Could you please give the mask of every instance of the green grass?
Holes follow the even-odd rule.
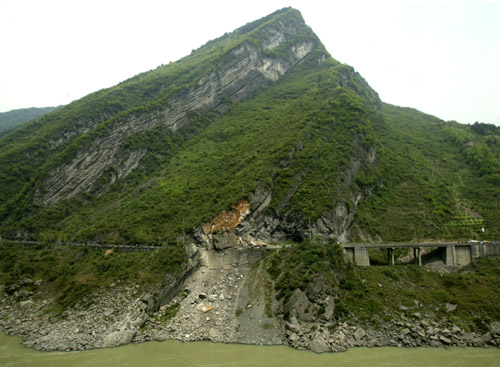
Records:
[[[260,325],[260,326],[262,329],[267,330],[271,329],[275,327],[274,324],[270,323],[263,323],[261,324]]]
[[[139,172],[135,172],[117,188],[96,199],[84,197],[61,202],[55,206],[41,209],[36,215],[20,220],[24,227],[40,234],[46,240],[96,239],[113,242],[154,242],[164,238],[173,238],[201,223],[206,222],[219,212],[251,194],[260,185],[265,184],[273,187],[273,198],[270,209],[278,212],[290,210],[300,212],[305,219],[315,219],[339,200],[345,200],[345,189],[336,172],[347,167],[351,156],[363,153],[353,144],[370,138],[369,116],[360,97],[350,90],[343,88],[332,89],[326,99],[323,83],[317,80],[323,75],[334,83],[345,68],[333,62],[325,62],[324,69],[307,71],[309,66],[304,64],[285,78],[247,102],[235,105],[225,116],[200,117],[190,129],[200,126],[199,132],[186,140],[165,136],[164,141],[177,140],[177,148],[163,154],[166,159],[155,166],[156,172],[148,178],[139,178]],[[335,115],[327,114],[331,104],[337,106]],[[147,190],[138,191],[136,186],[148,182]],[[294,158],[289,164],[283,164],[295,149]],[[288,98],[276,100],[275,96],[285,94]],[[300,175],[302,183],[295,182]],[[18,219],[12,225],[20,225]]]
[[[452,122],[443,122],[436,118],[411,109],[396,107],[384,103],[382,111],[384,117],[377,129],[377,166],[380,173],[381,181],[368,200],[361,202],[357,214],[357,222],[374,237],[387,241],[420,241],[432,238],[464,239],[469,238],[494,238],[500,235],[500,207],[499,202],[500,194],[499,185],[493,187],[499,169],[500,145],[498,138],[500,130],[492,125],[482,124],[488,127],[491,135],[483,136],[476,133],[474,128]],[[474,160],[468,159],[470,147],[482,147]],[[486,232],[482,233],[482,228],[486,228]]]
[[[169,244],[154,252],[123,253],[115,251],[108,255],[104,255],[104,250],[79,246],[40,245],[32,248],[28,248],[17,245],[1,244],[0,249],[0,282],[6,285],[6,289],[20,280],[27,278],[34,280],[42,279],[42,290],[55,298],[56,304],[54,310],[60,312],[75,305],[99,289],[104,289],[110,284],[116,281],[137,284],[143,289],[159,283],[167,273],[174,274],[180,271],[186,260],[185,252],[180,246]]]
[[[342,274],[346,268],[341,247],[337,244],[331,243],[324,245],[317,243],[303,242],[305,243],[295,244],[290,247],[285,247],[273,253],[266,258],[267,270],[273,280],[277,299],[284,298],[286,303],[295,289],[306,290],[309,283],[315,281],[321,276],[321,282],[330,289],[335,289],[338,285],[338,274]]]
[[[376,326],[381,322],[387,322],[400,319],[402,314],[409,318],[414,318],[413,314],[419,313],[420,317],[435,320],[445,319],[468,330],[481,331],[484,326],[483,322],[500,321],[500,310],[497,305],[500,294],[500,258],[482,258],[475,264],[461,270],[461,272],[442,274],[423,267],[409,265],[358,267],[344,263],[343,254],[334,252],[327,256],[328,246],[305,243],[276,251],[265,258],[269,273],[273,279],[278,300],[283,299],[285,306],[289,297],[296,288],[306,292],[310,290],[309,283],[317,279],[322,279],[324,284],[330,284],[330,295],[336,295],[334,315],[337,321],[356,320]],[[446,303],[457,304],[457,309],[452,312],[447,312]],[[313,299],[323,295],[307,295]]]
[[[467,126],[441,120],[412,109],[383,104],[363,78],[350,67],[327,57],[327,52],[296,10],[285,8],[210,42],[179,61],[136,76],[113,87],[94,93],[11,132],[0,138],[0,231],[4,237],[22,233],[43,241],[92,240],[115,243],[158,243],[179,238],[242,199],[249,199],[258,188],[265,187],[272,191],[271,202],[265,213],[282,219],[287,216],[308,224],[341,206],[355,216],[350,235],[352,241],[365,240],[367,234],[376,241],[420,241],[430,239],[493,239],[500,235],[500,128],[486,124]],[[247,101],[235,102],[228,96],[221,97],[229,111],[223,113],[211,111],[201,114],[189,111],[190,124],[176,133],[159,127],[129,136],[120,144],[118,158],[122,158],[132,151],[146,152],[136,168],[130,174],[110,185],[119,168],[112,165],[105,170],[93,190],[48,206],[37,204],[34,199],[37,192],[43,192],[46,176],[62,164],[69,162],[98,138],[107,135],[123,118],[161,111],[170,97],[184,93],[205,76],[234,61],[232,50],[243,44],[255,45],[263,57],[284,57],[287,47],[306,40],[315,44],[312,53],[279,80],[257,91]],[[270,26],[285,30],[290,25],[299,31],[277,49],[267,50],[262,43]],[[301,241],[307,234],[298,232],[291,239]]]
[[[444,318],[469,330],[475,330],[477,326],[475,320],[480,319],[486,321],[500,321],[500,311],[498,307],[498,298],[500,294],[500,259],[482,258],[477,265],[471,266],[472,272],[440,274],[425,268],[414,265],[359,267],[346,274],[350,279],[341,284],[341,301],[349,317],[354,317],[367,321],[378,319],[388,321],[394,318],[398,319],[402,312],[409,318],[415,312],[428,315],[437,320]],[[456,311],[448,313],[445,303],[457,304]],[[408,307],[408,311],[401,311],[400,306]],[[415,301],[419,301],[417,307]]]
[[[155,319],[160,322],[165,322],[175,317],[180,308],[180,304],[179,303],[175,303],[175,304],[167,308],[163,314],[160,316]]]

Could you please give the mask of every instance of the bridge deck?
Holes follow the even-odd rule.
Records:
[[[422,266],[422,248],[439,248],[439,250],[445,265],[453,268],[468,265],[475,259],[485,256],[500,256],[500,244],[493,243],[451,242],[424,242],[422,243],[394,243],[372,244],[342,244],[347,260],[352,262],[360,266],[370,266],[369,250],[372,249],[382,248],[387,250],[388,261],[392,266],[396,262],[394,249],[403,248],[413,249],[413,254],[415,263]]]
[[[422,243],[391,243],[369,244],[352,244],[350,243],[346,244],[342,244],[342,248],[369,248],[367,249],[374,248],[387,248],[385,249],[394,248],[408,248],[437,247],[460,246],[470,246],[470,243],[454,242],[426,242]]]

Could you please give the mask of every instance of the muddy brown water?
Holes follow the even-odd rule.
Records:
[[[362,367],[367,366],[391,366],[404,367],[408,366],[437,367],[451,366],[455,367],[466,366],[477,367],[500,366],[500,348],[432,348],[428,347],[414,348],[354,348],[342,353],[315,354],[309,351],[299,351],[283,346],[257,346],[200,342],[184,343],[176,341],[151,342],[108,349],[101,349],[78,352],[40,352],[24,347],[19,338],[13,337],[0,333],[0,366],[5,367],[32,366],[43,367],[76,366],[80,367],[93,366],[105,367],[110,366],[124,367],[133,366],[163,367],[167,366],[184,367],[225,367],[272,366],[281,367],[306,366],[310,367],[331,366],[339,367],[348,366]]]

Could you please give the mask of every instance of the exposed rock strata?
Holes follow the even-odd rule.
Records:
[[[264,244],[286,240],[302,241],[307,236],[331,239],[344,243],[348,241],[353,232],[362,237],[358,228],[352,228],[358,203],[372,194],[370,188],[360,192],[350,190],[352,180],[355,178],[363,164],[372,164],[376,158],[376,151],[374,147],[367,150],[358,147],[358,153],[352,157],[350,164],[344,171],[342,183],[339,188],[344,191],[345,200],[338,200],[334,208],[326,210],[321,216],[314,221],[306,221],[297,213],[284,210],[286,205],[300,185],[303,178],[308,173],[302,172],[296,178],[296,185],[292,185],[289,193],[277,204],[276,208],[269,210],[273,194],[272,186],[260,185],[252,195],[243,215],[235,214],[239,221],[233,220],[230,226],[215,225],[228,213],[222,213],[217,216],[209,223],[199,226],[194,232],[194,240],[207,248],[215,248],[221,250],[231,247],[246,247],[250,245],[256,247],[260,244]],[[292,160],[296,152],[301,150],[304,145],[300,142],[291,152],[288,159],[280,163],[280,168],[287,167]]]
[[[112,167],[111,183],[125,176],[138,165],[145,152],[144,150],[123,152],[120,148],[122,143],[131,135],[152,129],[159,126],[166,130],[176,132],[189,123],[189,113],[200,115],[214,109],[223,113],[228,108],[227,97],[232,102],[238,102],[247,99],[258,89],[278,79],[287,71],[307,57],[316,45],[312,40],[293,41],[293,37],[298,31],[295,26],[278,22],[275,26],[268,29],[266,35],[260,46],[247,42],[237,45],[222,58],[214,71],[203,77],[193,86],[179,92],[165,102],[161,108],[148,112],[136,112],[111,120],[103,132],[93,137],[91,142],[82,149],[68,162],[64,162],[49,172],[44,181],[44,189],[36,192],[35,201],[47,205],[72,197],[81,192],[90,191],[101,193],[106,189],[99,187],[101,177]],[[262,53],[261,47],[265,50],[270,50],[280,46],[285,42],[292,42],[281,57],[269,57]]]

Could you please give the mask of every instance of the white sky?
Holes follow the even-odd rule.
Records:
[[[109,87],[137,74],[178,59],[207,42],[285,6],[292,6],[301,11],[306,22],[319,37],[334,58],[355,68],[379,94],[383,101],[397,105],[413,107],[444,119],[468,123],[479,121],[500,125],[500,1],[401,1],[378,0],[367,1],[299,0],[201,1],[181,0],[171,1],[135,0],[0,0],[0,112],[32,106],[40,107],[65,104],[102,88]]]

